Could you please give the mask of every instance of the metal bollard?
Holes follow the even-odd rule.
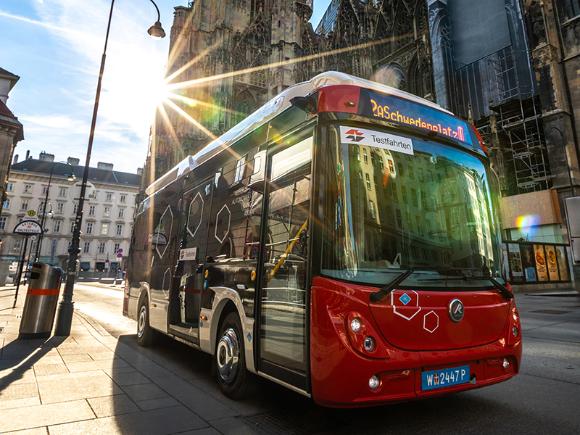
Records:
[[[31,270],[31,274],[19,331],[19,338],[45,338],[50,336],[52,329],[59,296],[62,277],[60,270],[47,264],[41,263],[34,263]]]

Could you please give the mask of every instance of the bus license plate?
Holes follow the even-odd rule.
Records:
[[[422,390],[427,391],[466,383],[470,382],[470,366],[464,366],[427,371],[422,372]]]

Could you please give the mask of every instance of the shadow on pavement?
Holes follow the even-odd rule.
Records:
[[[8,375],[4,375],[0,380],[0,392],[6,388],[12,383],[22,379],[25,372],[32,369],[34,365],[40,361],[47,353],[56,348],[66,340],[66,337],[53,337],[46,339],[18,339],[10,342],[5,346],[0,349],[0,370],[8,370],[12,369]]]
[[[137,346],[134,334],[119,336],[119,344],[147,357],[154,365],[147,367],[147,363],[135,366],[164,390],[171,392],[179,403],[193,411],[221,433],[303,434],[318,433],[398,433],[405,432],[432,433],[434,428],[450,432],[480,431],[473,426],[474,421],[509,417],[510,407],[474,392],[461,393],[450,396],[412,402],[384,405],[379,407],[351,409],[335,409],[320,407],[311,400],[265,379],[253,376],[253,385],[246,400],[234,402],[221,394],[211,374],[211,356],[165,337],[159,337],[154,347],[145,349]]]

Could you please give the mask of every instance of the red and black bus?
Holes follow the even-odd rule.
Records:
[[[340,73],[328,72],[288,89],[194,155],[187,158],[147,188],[147,197],[139,206],[133,232],[125,292],[124,313],[138,321],[138,343],[148,345],[159,332],[213,355],[217,380],[223,392],[233,398],[242,396],[249,372],[270,379],[327,406],[358,406],[426,397],[481,387],[506,380],[518,373],[521,356],[521,328],[514,298],[508,283],[501,277],[500,236],[495,203],[494,179],[484,147],[472,126],[435,104],[396,89]]]

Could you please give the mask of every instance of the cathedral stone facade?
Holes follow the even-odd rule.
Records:
[[[187,6],[176,6],[171,33],[167,75],[178,97],[159,109],[151,134],[150,152],[147,159],[144,186],[159,177],[187,155],[195,153],[216,136],[220,135],[267,101],[294,83],[306,80],[323,71],[336,70],[395,86],[426,98],[433,99],[432,71],[426,1],[422,0],[332,0],[318,27],[314,30],[309,21],[312,13],[312,0],[194,0]]]

